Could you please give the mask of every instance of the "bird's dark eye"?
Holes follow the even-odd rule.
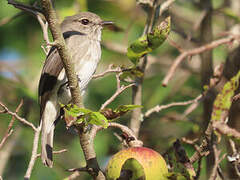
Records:
[[[89,20],[87,19],[81,19],[80,23],[81,22],[84,26],[85,25],[89,24]]]

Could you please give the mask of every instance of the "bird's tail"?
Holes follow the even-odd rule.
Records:
[[[54,109],[51,114],[47,114],[46,111],[43,114],[42,118],[41,119],[42,126],[41,149],[41,158],[44,165],[50,167],[50,169],[53,165],[53,155],[52,157],[53,145],[54,129],[55,127],[54,122],[56,115],[54,111],[56,109]]]

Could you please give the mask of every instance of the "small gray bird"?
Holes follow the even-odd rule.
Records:
[[[96,69],[101,56],[101,49],[100,45],[101,37],[101,30],[104,25],[113,24],[109,21],[102,21],[100,17],[93,13],[87,12],[82,12],[77,15],[66,17],[60,26],[68,49],[71,55],[79,81],[79,86],[82,93],[83,93],[87,85],[91,79]],[[71,101],[71,96],[67,81],[68,82],[61,59],[56,48],[52,47],[48,55],[43,68],[39,84],[39,89],[40,115],[42,126],[42,130],[41,149],[42,147],[41,157],[44,165],[51,167],[53,166],[52,152],[53,146],[53,140],[55,124],[60,117],[61,116],[59,103],[66,104]]]

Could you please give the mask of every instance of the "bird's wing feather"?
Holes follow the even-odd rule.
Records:
[[[62,70],[63,69],[63,65],[60,57],[56,48],[52,48],[49,53],[45,62],[42,72],[39,84],[39,91],[38,91],[40,106],[41,107],[40,112],[40,116],[42,116],[42,114],[45,108],[46,103],[50,96],[53,89],[57,82],[57,78],[59,74]]]

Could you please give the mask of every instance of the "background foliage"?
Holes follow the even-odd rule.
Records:
[[[24,13],[6,23],[3,22],[21,11],[7,4],[6,0],[0,0],[0,101],[5,103],[11,109],[15,109],[20,101],[24,98],[24,106],[19,114],[35,124],[39,124],[39,110],[37,94],[38,82],[45,58],[45,54],[41,47],[43,43],[42,31],[35,17]],[[80,11],[90,11],[99,15],[102,19],[114,21],[119,27],[123,28],[123,32],[115,32],[108,30],[103,31],[102,59],[97,72],[102,72],[110,63],[127,67],[132,65],[125,54],[109,49],[109,43],[113,43],[112,47],[119,45],[121,50],[126,51],[128,44],[132,42],[142,34],[146,18],[145,12],[137,6],[135,0],[57,0],[54,5],[61,20],[66,16],[72,15]],[[183,65],[178,70],[176,75],[167,87],[163,87],[161,82],[172,62],[179,54],[176,48],[170,45],[166,40],[163,45],[152,53],[156,59],[149,63],[145,76],[143,91],[143,112],[158,104],[166,104],[179,101],[185,101],[197,97],[202,91],[200,72],[200,56],[194,56],[191,61],[184,61]],[[186,106],[170,108],[155,114],[143,120],[140,132],[140,138],[146,147],[149,147],[161,153],[165,152],[177,138],[186,137],[193,139],[198,138],[205,129],[201,105],[186,117],[181,118]],[[54,156],[54,168],[50,169],[43,166],[40,159],[38,159],[32,175],[32,179],[62,179],[70,174],[64,170],[73,167],[81,167],[85,163],[76,133],[71,129],[66,131],[64,122],[60,122],[56,128],[55,145],[56,150],[67,148],[68,152]],[[185,49],[196,47],[200,44],[198,22],[204,7],[198,6],[199,0],[176,0],[169,10],[172,20],[172,29],[169,38]],[[14,135],[10,138],[15,138],[14,145],[8,150],[9,156],[4,169],[0,167],[0,171],[3,175],[3,179],[18,179],[24,175],[31,153],[33,132],[16,121],[14,125]],[[92,110],[98,110],[105,101],[115,92],[116,84],[114,75],[108,75],[103,78],[91,81],[85,99],[85,106]],[[107,129],[97,134],[95,141],[95,146],[99,163],[103,169],[111,155],[119,150],[120,144],[117,138],[113,135],[112,130]],[[220,33],[230,29],[239,22],[238,15],[233,18],[222,10],[227,4],[228,0],[213,0],[213,38],[221,37]],[[225,61],[230,52],[227,46],[219,46],[213,50],[213,60],[214,66]],[[131,104],[131,91],[129,88],[110,105],[113,109],[122,104]],[[10,117],[0,114],[0,138],[7,128]],[[118,120],[119,122],[128,125],[130,117],[129,113]],[[200,179],[206,179],[206,167],[204,158]],[[190,157],[195,149],[189,145],[183,145]],[[89,175],[82,173],[79,179],[90,179]],[[32,0],[19,0],[19,2],[32,3]],[[221,165],[226,168],[228,162],[224,160]],[[226,152],[226,147],[223,142],[222,150]],[[228,176],[227,169],[224,173]]]

